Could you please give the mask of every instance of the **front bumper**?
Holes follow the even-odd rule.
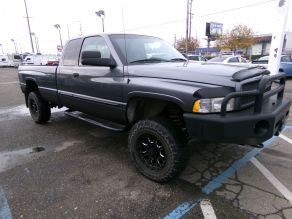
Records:
[[[190,137],[199,137],[199,138],[211,141],[235,143],[242,144],[257,145],[269,139],[274,135],[278,135],[285,123],[289,115],[291,101],[283,99],[284,83],[282,79],[279,87],[264,94],[264,89],[255,90],[253,95],[256,96],[256,101],[253,107],[235,112],[226,112],[226,105],[229,100],[234,97],[245,96],[250,92],[233,93],[227,97],[224,105],[221,109],[221,113],[211,114],[205,114],[185,113],[184,118],[187,130]],[[278,76],[267,80],[272,80],[282,78]]]

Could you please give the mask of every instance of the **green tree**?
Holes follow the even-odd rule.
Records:
[[[220,49],[229,49],[231,50],[246,49],[253,45],[256,41],[255,42],[254,34],[252,29],[245,25],[239,25],[235,26],[230,32],[228,31],[217,39],[215,42],[215,46]]]

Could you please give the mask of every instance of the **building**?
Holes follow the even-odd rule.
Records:
[[[249,53],[251,53],[251,55],[269,55],[270,48],[271,46],[272,34],[265,34],[261,35],[257,35],[255,38],[256,40],[256,44],[255,44],[249,49]],[[288,54],[292,54],[292,32],[286,32],[283,47],[283,53]]]

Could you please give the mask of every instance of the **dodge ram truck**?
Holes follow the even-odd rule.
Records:
[[[184,56],[169,44],[161,39],[149,36],[130,34],[99,34],[73,39],[67,42],[58,66],[19,66],[19,76],[20,86],[23,93],[32,118],[37,124],[46,123],[51,118],[51,107],[67,107],[65,114],[113,131],[129,131],[128,144],[130,154],[135,165],[142,174],[152,180],[159,182],[165,182],[172,179],[182,171],[186,164],[188,155],[187,143],[192,137],[210,141],[252,145],[256,147],[281,131],[289,114],[290,102],[283,97],[285,86],[285,75],[281,73],[271,76],[269,71],[260,67],[245,67],[218,65],[210,63],[188,63]]]

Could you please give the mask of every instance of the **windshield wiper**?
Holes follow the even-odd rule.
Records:
[[[174,58],[169,60],[174,62],[178,61],[180,61],[183,62],[181,61],[186,62],[187,60],[188,59],[181,58]]]
[[[154,62],[170,62],[168,60],[157,58],[150,58],[148,59],[143,59],[131,61],[130,63],[144,63],[151,62],[149,63]]]

